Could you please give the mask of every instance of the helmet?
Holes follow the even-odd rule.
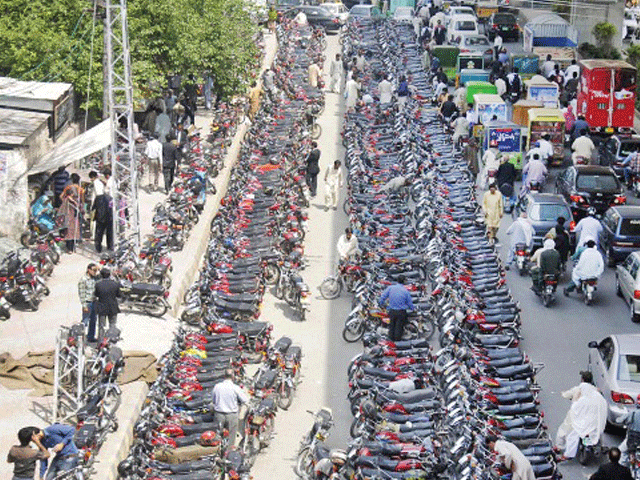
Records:
[[[346,463],[347,457],[347,453],[345,450],[341,449],[332,449],[330,452],[330,458],[333,464],[338,465],[343,465]]]
[[[213,431],[209,430],[202,433],[200,437],[200,444],[203,446],[215,446],[220,444],[220,441],[215,431]]]
[[[595,216],[596,212],[596,211],[595,207],[592,206],[588,208],[587,213],[590,216]]]

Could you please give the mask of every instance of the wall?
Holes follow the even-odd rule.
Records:
[[[0,217],[2,220],[0,223],[0,236],[7,236],[18,239],[28,220],[28,210],[27,177],[26,173],[27,163],[22,150],[14,150],[0,151]]]
[[[591,33],[595,24],[602,22],[607,22],[611,23],[617,28],[618,32],[613,40],[613,44],[618,50],[622,50],[622,35],[624,12],[624,1],[600,0],[581,0],[573,5],[571,17],[571,23],[579,32],[578,45],[585,42],[595,44],[595,39]]]

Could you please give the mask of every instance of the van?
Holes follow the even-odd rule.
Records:
[[[475,16],[466,14],[452,16],[448,26],[447,35],[448,42],[462,35],[479,35],[478,24]]]

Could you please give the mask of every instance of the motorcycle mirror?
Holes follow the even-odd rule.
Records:
[[[598,347],[598,343],[595,341],[591,341],[588,343],[588,347],[591,348],[596,348]]]

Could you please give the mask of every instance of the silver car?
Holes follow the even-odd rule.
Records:
[[[599,342],[593,341],[589,343],[589,369],[592,373],[595,385],[600,389],[608,404],[607,422],[612,425],[621,426],[617,420],[621,416],[640,407],[640,334],[626,334],[624,335],[611,335]]]
[[[627,256],[624,262],[618,265],[617,264],[615,277],[616,281],[616,293],[621,297],[630,305],[630,319],[634,322],[640,322],[640,252],[633,252]]]

